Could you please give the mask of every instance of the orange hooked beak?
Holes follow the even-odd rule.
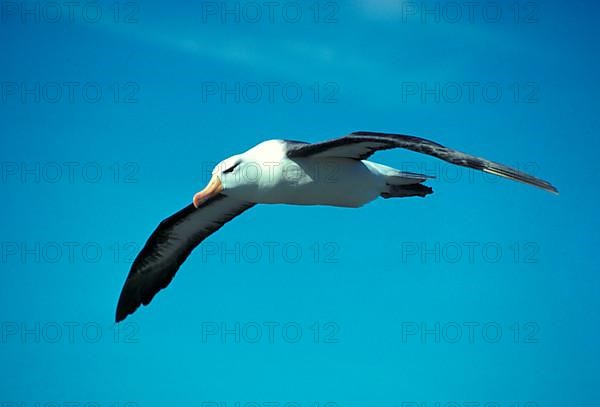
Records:
[[[193,198],[193,204],[197,209],[201,204],[205,202],[211,198],[219,194],[223,189],[221,181],[217,175],[213,175],[207,186],[201,191],[195,194]]]

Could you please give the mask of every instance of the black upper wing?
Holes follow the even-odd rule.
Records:
[[[254,205],[253,203],[240,201],[221,194],[208,201],[197,209],[191,204],[161,222],[152,234],[134,261],[121,293],[116,310],[116,322],[120,321],[133,312],[142,304],[148,305],[156,293],[168,285],[181,265],[197,245],[232,219]]]
[[[287,154],[289,158],[302,157],[342,157],[363,160],[368,158],[377,151],[386,150],[394,148],[402,148],[433,156],[456,165],[472,168],[506,178],[532,185],[554,193],[558,192],[556,188],[546,181],[534,177],[507,166],[451,149],[430,140],[406,135],[368,132],[356,132],[347,136],[319,143],[309,144],[290,143]]]

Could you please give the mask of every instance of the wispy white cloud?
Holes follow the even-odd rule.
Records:
[[[352,17],[352,21],[342,22],[335,26],[334,35],[318,36],[319,27],[309,27],[307,33],[284,29],[261,29],[227,25],[200,24],[191,18],[176,22],[163,20],[148,20],[134,27],[124,25],[106,24],[96,26],[150,46],[160,47],[181,52],[193,59],[204,62],[211,61],[240,68],[240,72],[248,72],[250,76],[260,77],[271,76],[293,81],[335,81],[343,86],[344,93],[356,96],[357,100],[372,96],[374,83],[381,87],[383,83],[391,93],[404,80],[431,79],[452,81],[461,79],[465,72],[472,72],[472,61],[468,53],[454,54],[446,48],[460,44],[478,49],[494,44],[494,53],[507,54],[513,52],[509,47],[512,42],[502,38],[503,32],[499,29],[493,30],[488,27],[439,24],[433,26],[416,22],[409,27],[398,18],[402,2],[391,0],[368,0],[355,6],[352,11],[368,10],[370,18],[385,16],[393,23],[374,27],[367,36],[356,36],[353,30],[355,23],[366,18],[361,14]],[[382,37],[387,39],[383,42],[378,39]],[[371,41],[373,46],[364,46]]]

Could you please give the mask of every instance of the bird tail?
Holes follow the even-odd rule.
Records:
[[[425,197],[428,195],[433,193],[433,189],[425,185],[418,183],[420,184],[404,185],[389,185],[389,190],[381,194],[382,197],[386,199],[393,198],[400,198],[417,196],[420,197]]]

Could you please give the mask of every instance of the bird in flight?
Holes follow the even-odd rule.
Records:
[[[284,140],[268,140],[253,147],[246,152],[229,157],[217,165],[207,186],[193,196],[192,203],[161,222],[152,234],[133,263],[119,298],[116,313],[116,321],[120,322],[142,305],[148,305],[156,294],[170,283],[177,271],[196,246],[230,220],[257,204],[322,205],[357,208],[379,197],[387,198],[424,197],[432,193],[432,189],[423,184],[430,176],[405,172],[367,160],[376,151],[401,148],[429,155],[459,166],[467,167],[535,186],[557,194],[557,189],[549,183],[504,165],[457,151],[425,139],[406,135],[369,132],[355,132],[347,136],[319,143],[312,143]]]

